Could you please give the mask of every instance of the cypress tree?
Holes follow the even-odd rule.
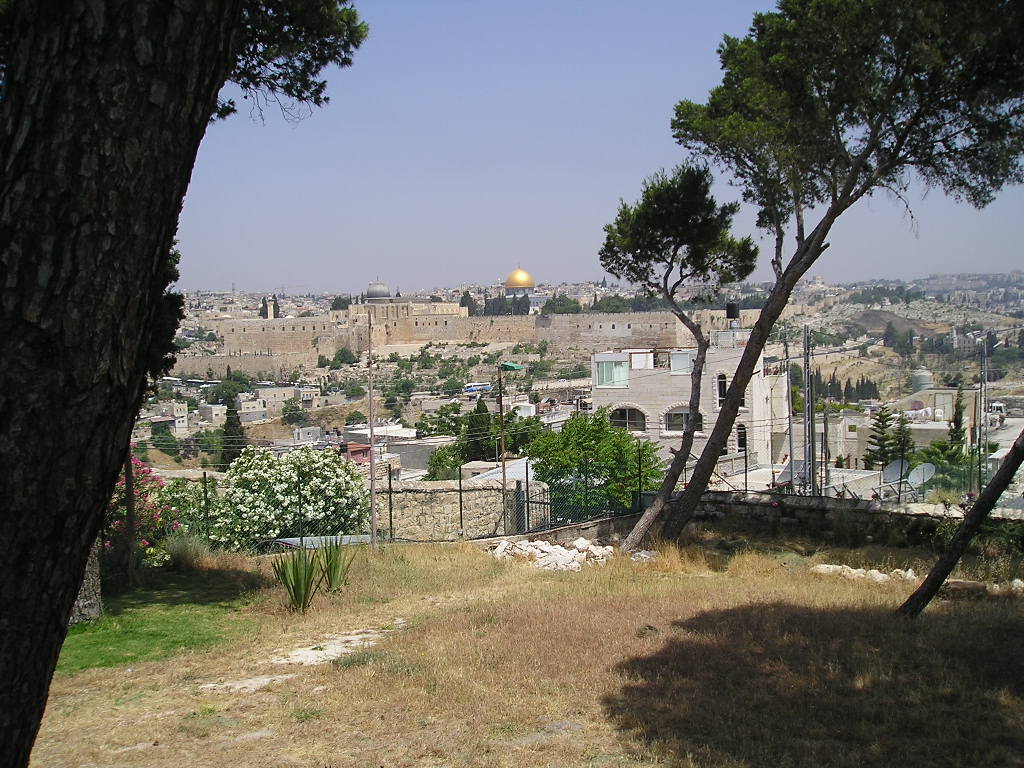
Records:
[[[245,436],[237,410],[229,406],[223,430],[223,439],[220,462],[226,472],[230,465],[243,451]]]
[[[957,454],[961,454],[965,440],[966,434],[964,423],[964,414],[965,410],[962,385],[959,385],[948,429],[948,439],[951,449],[955,450]]]

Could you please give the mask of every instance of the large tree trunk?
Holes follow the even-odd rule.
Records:
[[[689,413],[680,447],[675,453],[657,493],[650,506],[646,509],[621,545],[621,549],[626,552],[636,549],[646,536],[651,527],[667,506],[691,455],[696,424],[695,417],[699,412],[702,379],[709,343],[699,326],[690,328],[698,343],[697,353],[691,374],[691,389],[688,405]]]
[[[102,597],[101,590],[100,557],[101,542],[98,538],[91,548],[81,584],[69,617],[69,625],[98,619],[102,614]]]
[[[162,298],[168,279],[167,259],[196,152],[232,63],[240,24],[240,0],[72,0],[60,3],[13,0],[6,77],[0,92],[0,354],[0,494],[4,507],[0,522],[4,553],[0,564],[0,766],[25,766],[44,710],[49,684],[88,556],[125,453],[155,349],[161,354],[170,342]]]
[[[808,238],[801,243],[784,273],[779,276],[752,329],[710,436],[679,499],[667,506],[667,515],[661,531],[663,536],[670,539],[678,538],[687,524],[692,518],[714,472],[720,455],[730,436],[744,393],[775,323],[781,315],[798,280],[816,260],[827,246],[824,240],[838,215],[847,205],[834,204]]]
[[[959,561],[969,544],[1024,461],[1024,432],[1022,430],[998,469],[963,520],[948,547],[920,586],[898,609],[898,613],[914,618],[928,605]]]

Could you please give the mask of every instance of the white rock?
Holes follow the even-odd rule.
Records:
[[[825,575],[832,575],[842,573],[843,566],[831,564],[818,564],[811,567],[810,571],[813,573]]]
[[[581,537],[572,542],[571,546],[578,551],[583,552],[587,550],[591,547],[591,542],[585,538]]]
[[[493,551],[493,556],[498,559],[503,559],[507,550],[510,548],[510,544],[507,540],[503,540],[498,543],[497,547]]]
[[[876,583],[883,583],[890,580],[890,576],[875,569],[870,569],[866,574],[867,579]]]
[[[630,559],[636,561],[648,561],[658,557],[658,553],[655,551],[643,550],[639,550],[634,552],[630,555]]]

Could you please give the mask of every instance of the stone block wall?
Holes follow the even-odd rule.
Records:
[[[465,538],[476,538],[499,535],[502,530],[501,480],[470,480],[462,482],[462,528],[460,529],[459,481],[397,481],[392,484],[390,499],[386,485],[378,495],[378,517],[381,527],[386,527],[391,520],[395,538],[422,541],[453,541],[460,538],[460,530]]]

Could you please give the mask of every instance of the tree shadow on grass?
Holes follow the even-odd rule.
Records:
[[[1024,613],[1018,604],[948,606],[909,622],[885,610],[816,609],[784,603],[751,605],[704,613],[664,629],[668,639],[658,653],[623,661],[615,669],[626,679],[622,689],[602,702],[614,726],[674,764],[708,766],[900,766],[1023,766],[1024,760],[1024,658],[1020,645],[1024,630]]]
[[[232,569],[205,569],[185,571],[176,571],[163,568],[141,573],[140,586],[126,592],[112,595],[104,595],[104,613],[115,616],[137,608],[158,604],[168,606],[189,604],[228,607],[235,606],[245,594],[267,586],[271,583],[267,577],[248,571]]]

